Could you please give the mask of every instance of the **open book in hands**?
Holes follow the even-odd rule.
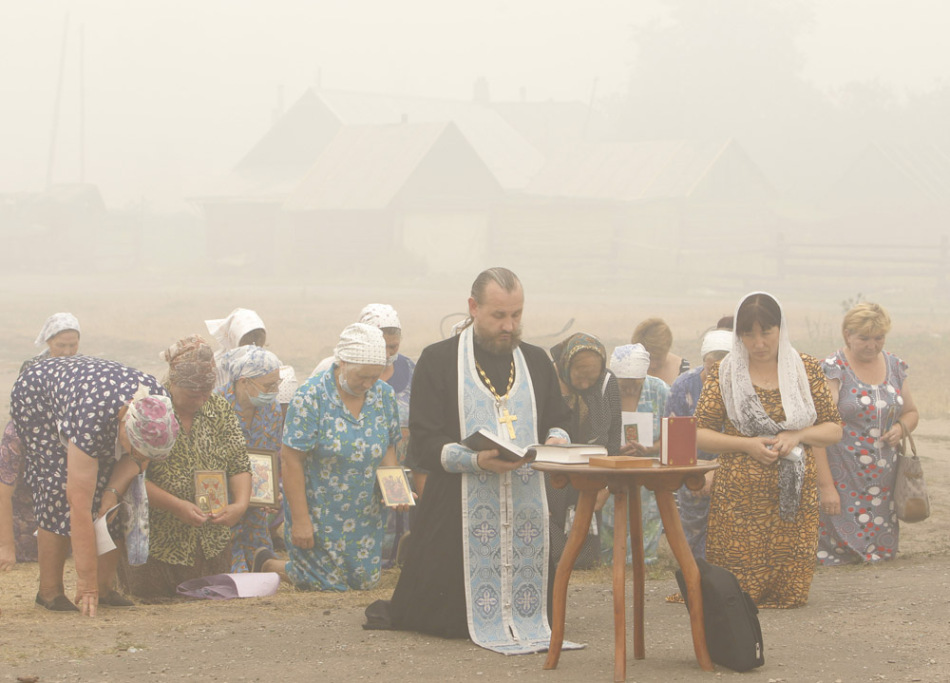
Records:
[[[523,448],[483,428],[474,432],[460,442],[464,446],[474,451],[498,450],[501,458],[510,462],[530,463],[535,461],[562,464],[587,464],[590,456],[607,456],[607,449],[602,446],[586,444],[575,444],[553,445],[536,444]]]

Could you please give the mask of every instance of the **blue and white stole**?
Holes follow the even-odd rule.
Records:
[[[548,543],[548,510],[543,477],[528,465],[501,475],[480,470],[474,451],[455,443],[443,446],[441,461],[446,471],[462,473],[462,512],[466,602],[470,637],[479,646],[505,654],[523,654],[548,649],[551,634],[547,619]],[[483,427],[523,447],[537,443],[537,410],[531,378],[521,349],[514,350],[515,378],[504,407],[517,418],[512,424],[516,435],[511,440],[507,425],[500,421],[501,407],[480,378],[475,364],[473,332],[470,326],[460,334],[458,361],[459,419],[463,437]]]

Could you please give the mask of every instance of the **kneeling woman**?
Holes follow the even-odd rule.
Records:
[[[161,355],[169,363],[168,388],[175,413],[181,425],[179,436],[167,459],[154,464],[148,469],[146,485],[149,508],[149,552],[146,564],[128,568],[127,577],[123,576],[134,595],[147,598],[175,596],[178,584],[192,578],[227,572],[231,565],[231,527],[240,521],[248,505],[251,491],[251,476],[245,441],[238,420],[226,398],[214,393],[216,368],[211,347],[200,337],[193,336],[180,340]],[[209,513],[197,504],[195,474],[199,470],[224,471],[230,490],[229,502],[220,511]]]
[[[765,293],[752,293],[743,299],[736,312],[732,351],[707,375],[695,414],[698,428],[697,445],[703,451],[721,454],[711,496],[706,556],[710,563],[729,569],[759,607],[788,608],[806,604],[815,565],[818,525],[818,476],[827,477],[828,466],[817,468],[811,447],[826,447],[841,439],[840,419],[817,359],[797,353],[790,343],[786,322],[777,300]]]
[[[344,329],[335,351],[335,362],[328,371],[310,379],[299,388],[288,409],[281,453],[284,492],[285,538],[290,558],[285,564],[264,550],[255,557],[255,570],[276,571],[300,589],[344,591],[349,589],[364,590],[373,587],[380,579],[383,532],[379,495],[376,491],[376,467],[396,464],[395,446],[401,437],[397,405],[392,387],[378,379],[386,365],[386,347],[381,329],[357,322]]]

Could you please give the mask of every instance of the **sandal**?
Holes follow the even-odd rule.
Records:
[[[51,600],[44,600],[38,592],[35,599],[35,604],[50,611],[61,612],[78,612],[81,610],[63,594],[58,595]]]

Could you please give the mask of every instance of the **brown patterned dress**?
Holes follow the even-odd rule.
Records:
[[[146,565],[132,567],[120,562],[119,575],[120,586],[131,594],[145,598],[174,596],[178,584],[186,580],[203,576],[229,572],[231,565],[231,528],[210,523],[195,528],[182,522],[169,511],[151,505],[149,509],[149,556]],[[151,463],[147,471],[147,479],[181,500],[195,501],[195,470],[223,470],[228,478],[251,470],[245,439],[238,420],[229,402],[219,394],[212,394],[196,413],[190,433],[181,430],[168,459]]]
[[[743,452],[724,453],[719,456],[720,467],[716,472],[711,499],[707,546],[708,562],[731,570],[757,605],[764,608],[786,608],[802,606],[806,603],[814,571],[819,519],[817,473],[812,449],[804,444],[806,456],[802,496],[797,515],[793,521],[782,521],[779,512],[778,467],[762,465]],[[710,429],[733,436],[740,436],[735,426],[728,418],[721,394],[718,366],[708,373],[696,410],[697,427]],[[817,414],[816,424],[841,421],[818,361],[812,357],[802,354]],[[768,415],[778,423],[785,419],[779,391],[754,387]]]

